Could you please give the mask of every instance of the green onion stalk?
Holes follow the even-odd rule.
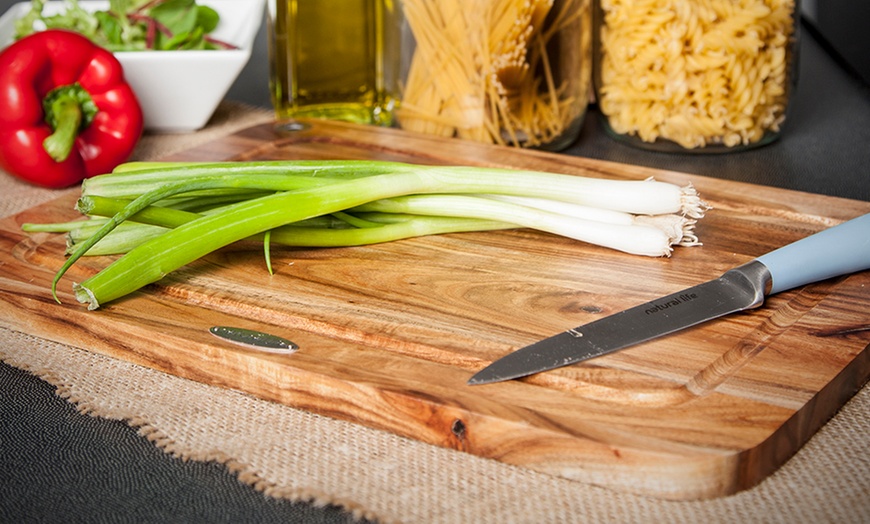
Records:
[[[698,245],[693,229],[708,207],[692,188],[654,181],[616,181],[534,171],[458,166],[424,166],[382,161],[270,161],[262,162],[178,163],[127,163],[111,173],[85,180],[77,208],[91,219],[56,225],[25,224],[24,230],[65,231],[70,235],[70,255],[52,281],[52,294],[57,300],[57,284],[68,269],[82,256],[110,252],[126,253],[95,275],[73,286],[75,297],[92,309],[128,294],[209,253],[239,240],[265,240],[267,262],[269,243],[313,247],[361,245],[431,234],[529,227],[627,252],[650,256],[670,256],[673,245]]]

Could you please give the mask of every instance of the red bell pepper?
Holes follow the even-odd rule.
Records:
[[[52,29],[32,34],[15,42],[0,53],[0,166],[7,172],[32,183],[51,188],[67,187],[91,176],[109,172],[119,164],[128,160],[143,131],[143,114],[135,94],[124,78],[121,64],[112,53],[94,44],[84,36],[70,31]]]

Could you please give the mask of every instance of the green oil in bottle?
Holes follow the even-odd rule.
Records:
[[[396,79],[398,75],[399,37],[392,0],[270,0],[270,91],[277,118],[283,121],[299,118],[324,118],[379,125],[391,125],[396,97]]]

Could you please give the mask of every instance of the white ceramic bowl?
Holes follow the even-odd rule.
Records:
[[[220,23],[211,36],[239,47],[232,50],[115,52],[124,69],[125,77],[135,91],[143,110],[146,130],[175,133],[191,132],[203,128],[251,56],[253,42],[262,22],[265,10],[265,0],[198,0],[198,4],[210,6],[220,14]],[[15,21],[23,16],[30,8],[30,2],[21,2],[13,5],[0,19],[0,46],[5,47],[12,42]],[[78,5],[87,10],[107,9],[108,1],[80,0]],[[64,8],[65,1],[46,2],[45,13],[52,14]]]

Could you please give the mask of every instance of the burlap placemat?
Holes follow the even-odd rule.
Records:
[[[57,391],[85,413],[128,422],[166,452],[189,459],[222,462],[244,481],[272,496],[340,505],[357,515],[389,522],[783,522],[870,523],[870,458],[867,453],[870,431],[870,388],[865,387],[785,465],[757,487],[726,498],[694,502],[674,502],[635,496],[553,477],[301,411],[236,392],[190,381],[93,353],[0,328],[0,360],[33,373],[57,387]],[[225,102],[205,130],[190,135],[146,136],[136,151],[137,160],[155,159],[272,118],[267,111]],[[0,173],[1,217],[59,196],[59,191],[38,190]]]

